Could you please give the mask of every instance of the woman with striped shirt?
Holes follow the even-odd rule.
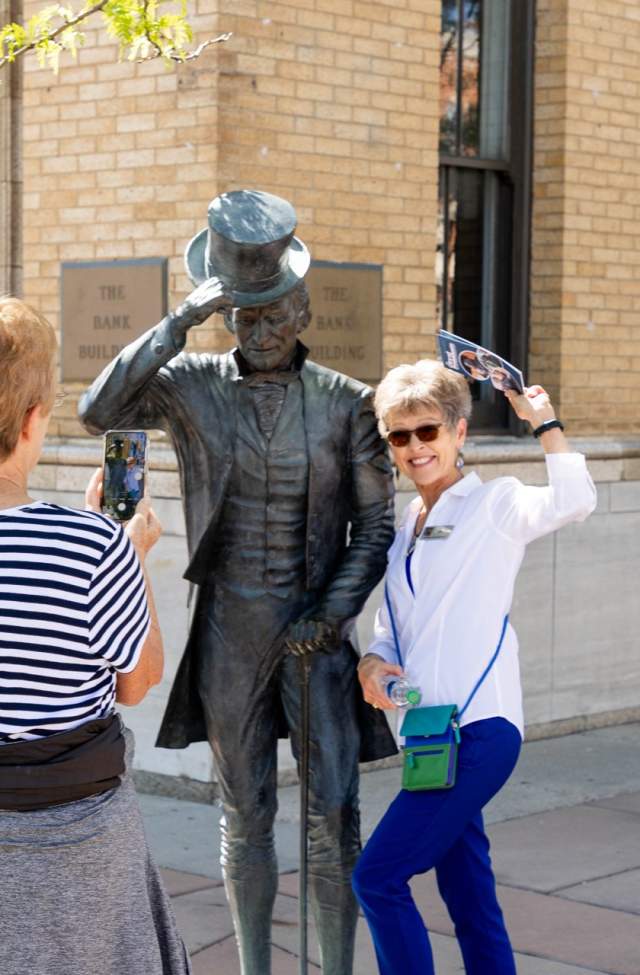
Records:
[[[125,529],[99,513],[100,472],[96,472],[86,495],[92,510],[80,511],[29,498],[26,481],[39,459],[55,397],[55,336],[50,324],[20,300],[0,298],[0,885],[4,900],[0,963],[2,975],[182,975],[191,969],[155,866],[150,860],[136,797],[126,770],[131,760],[132,740],[115,709],[115,703],[137,704],[163,674],[162,642],[143,561],[162,531],[153,512],[145,502]]]

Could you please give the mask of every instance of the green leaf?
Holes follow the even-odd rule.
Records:
[[[120,59],[138,60],[161,56],[168,62],[185,60],[189,55],[187,46],[193,39],[193,30],[187,18],[187,0],[107,0],[99,11],[95,11],[96,0],[84,0],[83,6],[76,11],[68,4],[50,3],[28,19],[24,25],[13,23],[0,27],[0,64],[12,61],[27,50],[34,50],[40,66],[47,66],[57,74],[59,70],[61,54],[68,51],[75,59],[79,47],[83,45],[86,37],[78,27],[85,17],[100,12],[107,35],[118,43]]]

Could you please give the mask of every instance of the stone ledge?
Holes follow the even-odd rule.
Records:
[[[640,722],[640,706],[625,708],[577,716],[529,725],[525,727],[525,741],[534,741],[558,737],[608,727]]]
[[[39,463],[46,465],[61,465],[93,468],[102,464],[103,456],[103,442],[102,437],[86,438],[72,438],[64,439],[50,437],[45,444]],[[149,465],[151,469],[173,471],[177,470],[177,463],[175,454],[164,433],[152,431],[149,449]]]
[[[577,716],[525,726],[525,738],[527,742],[549,739],[601,728],[640,722],[640,706]],[[215,804],[219,799],[219,791],[216,781],[204,782],[183,776],[174,776],[134,770],[133,777],[136,787],[140,792],[197,802],[204,804]],[[364,774],[382,769],[400,766],[402,760],[400,755],[396,755],[360,766],[360,773]],[[278,787],[297,785],[298,777],[295,769],[287,769],[278,772]]]
[[[542,462],[545,458],[540,444],[531,437],[520,438],[512,437],[479,437],[467,439],[464,450],[465,460],[470,464]],[[633,438],[625,439],[605,438],[574,437],[569,439],[571,445],[578,451],[584,453],[589,460],[618,460],[634,458],[640,458],[640,440]]]
[[[215,805],[219,798],[219,791],[216,781],[205,782],[180,775],[171,775],[134,769],[132,775],[137,792],[211,805]]]
[[[479,437],[468,440],[464,452],[466,462],[469,466],[515,464],[542,464],[545,458],[539,444],[530,438],[502,437]],[[102,438],[50,438],[44,447],[40,463],[91,467],[102,462]],[[584,453],[590,461],[619,461],[640,460],[640,439],[585,438],[577,437],[570,440],[575,449]],[[175,470],[177,466],[175,454],[165,434],[153,431],[150,447],[150,467],[161,470]]]

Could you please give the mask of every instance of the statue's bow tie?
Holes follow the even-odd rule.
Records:
[[[280,385],[287,385],[299,379],[300,373],[296,371],[279,371],[278,370],[262,372],[258,371],[249,373],[241,377],[241,380],[244,385],[252,387],[270,383]]]

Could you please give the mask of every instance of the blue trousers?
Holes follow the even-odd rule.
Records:
[[[416,907],[409,885],[410,877],[435,869],[439,890],[453,922],[467,975],[516,975],[513,954],[498,902],[481,809],[508,779],[517,761],[522,740],[516,727],[502,718],[489,718],[462,727],[456,784],[451,790],[409,792],[403,789],[391,804],[364,849],[353,876],[353,886],[370,928],[381,975],[434,975],[435,970],[427,929]]]

